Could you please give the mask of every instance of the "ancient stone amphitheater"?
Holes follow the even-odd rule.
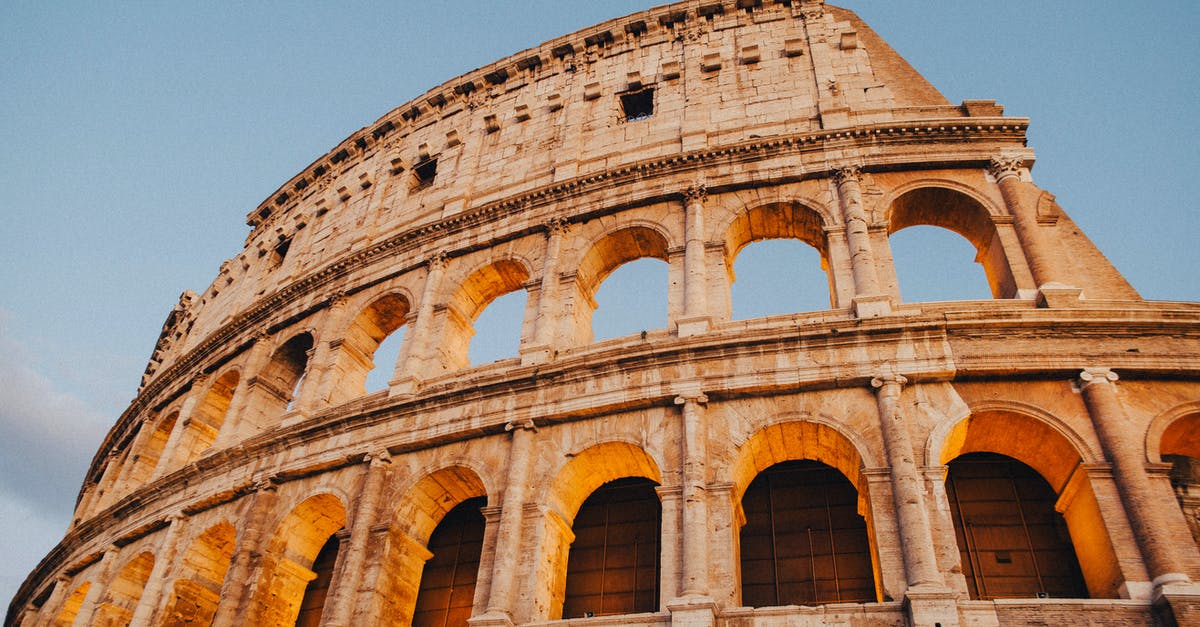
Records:
[[[812,0],[689,0],[604,23],[541,45],[447,82],[358,131],[285,184],[250,214],[247,243],[202,294],[186,293],[168,318],[137,397],[109,433],[90,468],[69,533],[28,578],[8,609],[8,625],[514,625],[813,625],[1200,624],[1200,559],[1194,539],[1200,493],[1200,305],[1143,301],[1032,176],[1025,118],[1006,117],[994,101],[948,102],[853,13]],[[746,245],[768,238],[798,239],[818,251],[828,280],[828,309],[744,320],[731,319],[732,262]],[[974,245],[994,299],[968,302],[903,302],[888,236],[914,224],[946,228]],[[620,265],[648,256],[668,266],[668,328],[596,342],[591,331],[597,288]],[[527,297],[518,356],[474,366],[466,357],[480,311],[510,291]],[[404,340],[396,363],[374,364],[376,349],[393,332]],[[366,375],[374,366],[394,370],[387,389],[367,394]]]

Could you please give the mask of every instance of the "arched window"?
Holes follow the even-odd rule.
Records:
[[[781,462],[760,473],[748,486],[742,501],[746,522],[740,533],[742,588],[742,603],[747,606],[814,605],[827,603],[876,601],[875,583],[866,523],[857,510],[858,495],[853,485],[836,469],[815,460]]]
[[[476,497],[464,501],[447,513],[431,535],[427,547],[432,556],[424,565],[412,623],[413,627],[436,627],[465,626],[472,613],[475,589],[481,555],[485,521],[480,510],[486,503],[486,497]]]
[[[437,347],[443,369],[455,370],[469,366],[475,359],[490,360],[516,355],[523,333],[524,313],[527,300],[524,285],[530,278],[528,269],[522,264],[509,258],[489,264],[473,272],[451,298],[445,313],[445,331]],[[472,350],[475,343],[491,352]],[[501,316],[495,320],[486,310],[493,310]]]
[[[387,294],[373,301],[358,314],[338,345],[333,375],[335,379],[327,402],[337,404],[387,387],[394,373],[402,333],[398,332],[406,320],[409,310],[408,301],[398,294]]]
[[[667,294],[668,290],[667,265],[659,259],[647,257],[631,261],[618,267],[607,276],[595,294],[596,309],[593,314],[592,325],[595,341],[631,335],[654,329],[667,328]]]
[[[826,310],[831,307],[829,278],[820,251],[801,241],[790,239],[770,239],[749,244],[738,253],[730,277],[734,281],[730,287],[733,319],[748,319],[773,315]]]
[[[1192,414],[1173,421],[1164,431],[1161,439],[1160,452],[1163,462],[1171,464],[1171,483],[1194,540],[1200,545],[1200,414]]]
[[[244,415],[238,418],[247,426],[243,429],[249,436],[269,426],[285,412],[291,409],[308,365],[308,355],[314,345],[314,336],[306,332],[292,337],[275,351],[266,367],[251,380],[247,388],[248,396]]]
[[[105,599],[98,608],[93,620],[95,625],[129,625],[155,563],[154,555],[148,551],[139,554],[129,561],[119,572],[114,580],[108,585]]]
[[[180,625],[210,625],[217,610],[222,585],[233,557],[236,538],[236,531],[231,523],[222,522],[209,528],[197,537],[183,555],[180,574],[173,584],[164,616],[175,617]]]
[[[1057,497],[1050,485],[1032,468],[1010,457],[992,453],[969,453],[950,461],[946,486],[964,573],[972,599],[1052,597],[1086,598],[1088,593],[1064,519],[1054,508]]]
[[[340,545],[338,535],[335,531],[321,548],[312,564],[312,570],[315,576],[307,585],[300,606],[299,614],[295,623],[297,627],[318,627],[332,580]]]
[[[889,239],[902,302],[923,302],[965,300],[986,300],[992,297],[982,268],[975,263],[977,252],[967,240],[944,228],[920,225],[894,232]]]
[[[316,614],[318,619],[321,608],[313,609],[318,605],[323,606],[323,597],[308,595],[309,583],[320,578],[322,565],[317,562],[324,551],[326,560],[336,559],[336,532],[345,526],[346,518],[345,508],[339,499],[331,494],[325,493],[310,497],[295,507],[281,523],[262,557],[261,575],[247,615],[242,619],[248,624],[295,624],[301,615],[302,606],[308,603],[309,615]],[[324,590],[317,590],[312,595],[322,595]]]
[[[198,404],[181,437],[173,456],[172,467],[189,463],[203,455],[214,443],[225,421],[236,388],[240,378],[239,371],[229,370],[215,380]]]
[[[659,603],[659,542],[661,522],[661,506],[654,489],[656,483],[644,478],[625,478],[606,483],[591,494],[579,509],[572,527],[575,537],[569,552],[562,618],[651,612],[657,611]]]
[[[479,365],[487,364],[499,360],[515,356],[519,353],[524,318],[527,301],[526,293],[521,289],[499,296],[489,303],[473,323],[474,336],[471,340],[468,352],[468,363]]]

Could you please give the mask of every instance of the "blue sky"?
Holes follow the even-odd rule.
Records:
[[[0,532],[0,599],[9,599],[30,569],[62,536],[84,471],[101,439],[132,397],[162,322],[182,291],[206,288],[223,260],[237,254],[247,232],[243,216],[281,184],[351,133],[395,107],[456,75],[567,32],[652,6],[652,2],[575,0],[308,3],[52,3],[12,0],[0,4],[0,264]],[[1010,115],[1031,117],[1030,144],[1039,155],[1034,175],[1146,298],[1200,301],[1200,247],[1192,241],[1200,232],[1192,185],[1200,168],[1196,131],[1200,6],[1192,2],[981,2],[848,0],[839,5],[855,10],[952,101],[995,98]]]

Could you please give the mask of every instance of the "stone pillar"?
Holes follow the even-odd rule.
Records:
[[[106,549],[96,570],[97,576],[93,579],[91,584],[72,625],[80,627],[87,627],[92,625],[92,620],[102,600],[106,595],[108,587],[113,577],[116,560],[120,550],[115,544]]]
[[[204,395],[211,376],[207,373],[200,373],[193,378],[188,395],[181,406],[178,415],[153,471],[151,477],[157,477],[168,473],[180,465],[177,461],[178,453],[181,442],[188,437],[188,427],[193,420],[192,416]],[[149,423],[142,428],[149,427],[149,434],[157,429],[157,424]],[[162,416],[158,416],[155,420],[161,420]]]
[[[846,237],[849,250],[852,274],[854,282],[854,297],[850,303],[857,317],[875,317],[891,313],[890,299],[880,288],[869,234],[867,218],[863,205],[860,183],[861,172],[858,166],[846,166],[835,171],[840,207],[846,228]]]
[[[1016,156],[996,156],[991,159],[989,171],[995,177],[1005,204],[1014,221],[1014,226],[1034,281],[1037,286],[1039,303],[1048,306],[1061,306],[1079,298],[1081,291],[1070,286],[1066,274],[1057,265],[1044,239],[1037,222],[1036,209],[1024,201],[1020,171],[1023,166],[1023,158]]]
[[[844,226],[824,227],[827,245],[826,256],[827,270],[830,277],[831,307],[837,309],[848,308],[852,306],[855,293],[849,250]]]
[[[323,405],[334,404],[348,399],[335,398],[335,386],[340,380],[337,359],[346,330],[346,317],[348,309],[348,301],[344,294],[336,293],[330,299],[320,331],[320,339],[315,338],[313,353],[307,366],[305,392],[303,406],[298,398],[296,405],[303,412],[315,412]]]
[[[274,511],[278,496],[276,486],[269,481],[261,485],[255,494],[245,519],[244,527],[220,595],[221,602],[213,622],[213,627],[232,627],[245,624],[253,617],[249,610],[249,605],[256,588],[265,543],[270,541],[270,530],[264,529]]]
[[[707,331],[711,323],[711,317],[708,310],[706,294],[707,286],[705,260],[704,204],[707,197],[707,190],[704,182],[700,181],[688,187],[684,193],[685,209],[684,311],[677,323],[678,335],[684,337],[701,334]]]
[[[680,595],[681,591],[680,584],[683,579],[681,557],[683,529],[681,499],[682,501],[682,488],[675,486],[659,486],[654,489],[659,498],[661,507],[660,562],[660,610],[665,610],[668,601]]]
[[[41,605],[37,620],[33,623],[39,627],[51,625],[55,622],[57,615],[62,610],[62,605],[68,597],[72,578],[66,575],[59,575],[56,579],[54,586],[49,598]]]
[[[922,488],[922,480],[915,463],[915,456],[906,420],[899,407],[901,389],[908,379],[896,373],[873,378],[871,384],[876,390],[876,398],[882,435],[891,475],[892,498],[898,524],[906,578],[905,604],[913,624],[920,625],[939,623],[945,627],[958,624],[957,609],[953,593],[947,589],[938,567],[934,545],[934,539]]]
[[[218,434],[213,447],[218,448],[231,444],[244,429],[243,421],[251,399],[250,389],[253,382],[266,366],[270,359],[272,339],[270,335],[263,333],[256,335],[230,403],[222,429]]]
[[[1146,461],[1139,430],[1130,423],[1116,393],[1117,372],[1102,368],[1087,368],[1079,375],[1080,389],[1105,456],[1112,463],[1112,473],[1134,533],[1156,591],[1169,584],[1186,584],[1189,580],[1183,558],[1184,553],[1195,554],[1195,543],[1180,541],[1187,538],[1187,529],[1180,530],[1170,529],[1163,507],[1176,507],[1171,494],[1156,494],[1146,471]]]
[[[529,480],[536,428],[532,420],[515,420],[506,424],[506,430],[512,433],[508,463],[508,475],[505,489],[503,494],[492,575],[490,596],[484,616],[472,620],[471,625],[512,625],[514,609],[519,582],[519,573],[515,565],[520,563],[523,512]]]
[[[545,363],[551,360],[555,352],[555,333],[559,325],[558,289],[558,274],[557,267],[562,239],[569,225],[563,218],[554,218],[547,222],[547,238],[537,303],[534,337],[532,345],[521,351],[522,365],[533,365]]]
[[[176,565],[176,556],[180,541],[187,528],[188,520],[185,515],[178,514],[171,517],[163,543],[154,551],[155,562],[131,619],[130,625],[154,625],[154,616],[162,603],[164,589],[168,581],[170,572]]]
[[[433,314],[435,302],[446,265],[446,256],[438,252],[428,262],[428,270],[416,319],[412,322],[411,329],[401,348],[399,376],[389,384],[389,396],[397,396],[413,394],[420,382],[419,372],[421,372],[429,356],[430,336],[433,329]]]
[[[323,614],[322,624],[331,627],[343,627],[357,623],[352,615],[355,606],[366,560],[367,547],[372,525],[377,516],[383,485],[391,464],[389,454],[384,451],[374,455],[366,455],[363,461],[368,464],[357,499],[352,526],[349,531],[348,541],[339,552],[341,565],[338,570],[339,576],[333,580]]]
[[[706,485],[706,458],[707,430],[705,408],[708,398],[699,392],[677,397],[674,403],[682,406],[682,495],[683,499],[682,516],[682,565],[681,595],[685,597],[702,597],[708,595],[709,582],[707,572],[708,519]]]

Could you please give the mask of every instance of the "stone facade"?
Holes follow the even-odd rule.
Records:
[[[431,540],[461,502],[483,517],[466,605],[471,625],[540,624],[560,620],[573,595],[591,593],[569,566],[583,540],[578,519],[601,487],[638,477],[656,496],[649,610],[571,619],[577,625],[811,625],[1197,624],[1200,620],[1196,463],[1200,449],[1200,305],[1144,301],[1031,177],[1025,121],[988,100],[950,104],[853,13],[812,0],[689,0],[597,25],[461,76],[396,109],[315,161],[250,214],[247,244],[202,294],[186,292],[166,322],[137,397],[108,435],[90,468],[69,533],[31,574],[9,607],[7,625],[310,624],[409,624],[432,593],[423,569],[442,557]],[[818,462],[847,484],[855,516],[864,523],[868,599],[747,606],[749,493],[759,476],[798,460]],[[1013,557],[967,540],[959,460],[978,460],[1029,469],[1046,488],[1056,527],[1078,562],[1079,598],[986,592],[986,575]],[[829,310],[731,321],[731,263],[744,246],[766,238],[795,238],[818,250],[829,279]],[[887,238],[913,224],[948,228],[974,245],[995,299],[982,302],[903,303]],[[647,256],[669,264],[668,328],[594,343],[591,326],[595,290],[616,267]],[[527,295],[519,356],[474,368],[466,357],[477,317],[495,298],[514,291]],[[388,390],[367,394],[364,383],[378,345],[393,332],[405,338]],[[818,566],[808,527],[812,579],[849,580]]]

